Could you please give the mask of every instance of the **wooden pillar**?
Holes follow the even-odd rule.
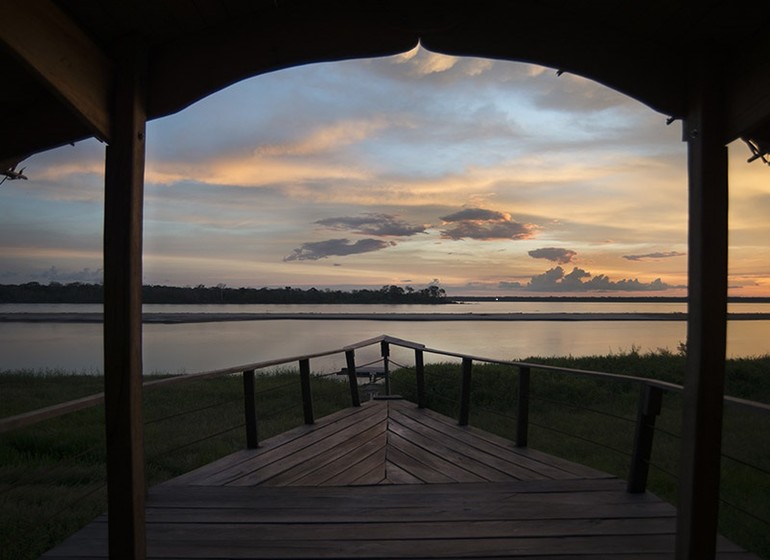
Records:
[[[415,362],[417,402],[419,408],[426,408],[427,402],[425,384],[424,355],[423,350],[419,349],[415,349]]]
[[[385,393],[387,397],[391,395],[390,381],[389,360],[389,343],[386,341],[381,341],[381,356],[383,359],[383,372],[385,387]]]
[[[723,132],[724,104],[718,53],[701,50],[694,64],[688,114],[684,131],[688,144],[689,214],[687,361],[685,376],[683,432],[679,487],[676,556],[677,560],[707,560],[715,557],[718,510],[726,338],[728,218],[728,181],[727,154]]]
[[[247,370],[242,373],[244,394],[244,416],[246,436],[246,445],[247,449],[257,449],[259,444],[256,408],[255,385],[255,370]]]
[[[347,370],[351,395],[351,403],[353,407],[360,407],[360,400],[358,388],[355,359],[355,350],[348,350],[346,353]]]
[[[311,372],[309,359],[303,359],[299,361],[300,381],[303,406],[304,423],[310,425],[314,424],[314,416],[310,376]]]
[[[472,358],[463,358],[462,361],[461,384],[460,397],[460,408],[458,424],[461,426],[466,426],[469,424],[470,406],[471,381],[472,371]]]
[[[642,493],[646,492],[649,470],[653,448],[656,418],[661,413],[663,390],[646,384],[641,387],[635,434],[627,487],[628,493]]]
[[[112,140],[106,151],[104,237],[104,341],[105,419],[107,438],[107,457],[109,558],[141,559],[145,557],[145,476],[142,407],[142,325],[141,321],[142,251],[142,220],[146,114],[144,76],[146,61],[144,50],[134,40],[122,46],[116,57],[117,67],[112,115],[113,129]]]
[[[530,389],[530,377],[531,371],[529,366],[519,366],[518,387],[517,410],[516,437],[516,447],[528,447],[529,417]]]

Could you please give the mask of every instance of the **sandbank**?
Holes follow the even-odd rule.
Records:
[[[687,313],[491,313],[302,313],[147,313],[143,315],[143,324],[171,324],[217,322],[281,320],[312,320],[421,321],[686,321]],[[52,313],[0,313],[0,322],[51,323],[103,323],[103,313]],[[733,313],[728,315],[728,320],[770,320],[770,313]]]

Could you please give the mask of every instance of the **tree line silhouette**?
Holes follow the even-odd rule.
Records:
[[[182,287],[155,285],[142,286],[143,303],[174,304],[210,304],[214,303],[257,304],[339,304],[347,303],[368,304],[398,303],[403,304],[433,304],[448,303],[445,290],[434,284],[422,289],[387,285],[379,289],[363,289],[348,291],[310,288],[306,289],[289,287],[277,288],[232,288],[225,285],[207,286],[201,284],[194,287]],[[46,285],[35,282],[14,285],[0,285],[0,303],[103,303],[103,285],[77,282],[67,284],[52,282]]]

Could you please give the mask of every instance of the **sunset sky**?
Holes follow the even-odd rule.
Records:
[[[205,99],[175,115],[149,123],[145,207],[144,281],[148,284],[361,288],[395,284],[420,288],[437,281],[451,295],[682,295],[686,294],[687,232],[686,145],[681,140],[681,122],[666,126],[666,118],[631,99],[585,79],[526,64],[444,56],[417,49],[396,57],[303,66],[249,79]],[[0,283],[101,281],[104,146],[93,139],[31,157],[22,164],[29,181],[7,181],[0,188]],[[750,153],[741,141],[730,146],[730,295],[770,295],[770,168],[760,162],[745,163]]]

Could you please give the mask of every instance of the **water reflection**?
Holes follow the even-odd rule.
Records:
[[[548,321],[524,322],[442,321],[420,322],[396,321],[323,321],[278,320],[274,321],[206,323],[168,325],[150,324],[144,326],[144,372],[194,372],[305,354],[331,349],[383,334],[416,341],[434,348],[500,359],[522,359],[532,356],[589,355],[627,352],[635,347],[644,352],[664,348],[674,351],[686,336],[686,323],[677,321],[655,322],[554,322]],[[65,369],[89,372],[102,371],[102,330],[99,324],[0,323],[0,369]],[[770,353],[770,321],[733,321],[728,324],[728,355],[739,357]],[[344,367],[344,356],[312,361],[313,370],[330,371]],[[376,358],[378,348],[373,348],[358,355],[359,363]],[[394,360],[412,364],[412,353],[405,351],[393,356]],[[436,359],[428,355],[425,360]]]

